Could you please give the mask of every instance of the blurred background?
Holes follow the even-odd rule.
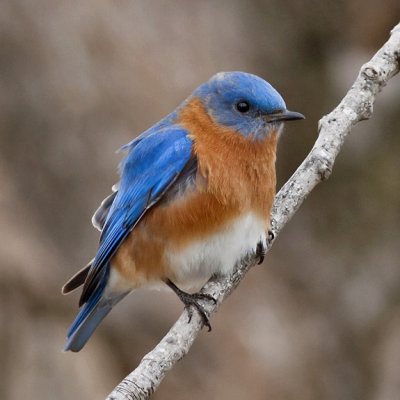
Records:
[[[306,114],[307,120],[289,125],[281,141],[278,156],[278,186],[282,186],[306,155],[317,137],[317,121],[337,105],[357,75],[358,70],[388,38],[390,30],[400,19],[399,0],[303,1],[138,1],[116,0],[56,1],[3,0],[0,5],[0,289],[0,399],[102,399],[157,344],[183,310],[176,296],[167,292],[137,291],[117,307],[102,324],[80,354],[61,353],[69,326],[77,312],[78,292],[64,298],[59,292],[63,282],[95,255],[99,233],[90,225],[91,216],[117,179],[116,168],[122,156],[114,151],[174,109],[193,89],[219,71],[241,70],[254,73],[270,81],[284,96],[289,108]],[[329,181],[317,187],[282,233],[261,267],[254,268],[212,319],[213,333],[202,332],[189,354],[167,376],[153,399],[330,399],[398,400],[400,389],[400,77],[395,77],[378,99],[372,119],[358,125],[346,142]]]

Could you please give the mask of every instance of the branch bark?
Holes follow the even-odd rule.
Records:
[[[333,165],[346,137],[356,123],[371,117],[376,96],[386,84],[400,69],[400,22],[392,31],[389,39],[370,61],[363,65],[354,83],[339,105],[329,114],[323,117],[319,122],[319,136],[310,153],[292,176],[276,195],[272,211],[272,229],[276,238],[281,230],[296,212],[308,195],[317,184],[328,178],[332,171]],[[186,355],[203,326],[199,313],[193,313],[192,321],[188,324],[188,315],[185,310],[180,317],[159,344],[143,358],[138,367],[125,378],[113,391],[106,400],[132,400],[147,399],[157,389],[167,372],[182,358]],[[216,312],[222,302],[238,285],[250,268],[254,266],[258,260],[254,253],[246,255],[236,266],[232,276],[211,278],[203,288],[202,292],[211,295],[217,300],[216,304],[209,302],[202,303],[206,311],[210,313]],[[272,241],[268,246],[268,251],[272,245]]]

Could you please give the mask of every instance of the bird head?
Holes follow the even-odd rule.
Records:
[[[209,116],[217,123],[225,127],[235,130],[245,136],[251,136],[256,139],[268,135],[270,131],[280,129],[284,121],[300,119],[306,118],[300,113],[287,110],[285,102],[281,96],[269,83],[257,76],[248,73],[240,72],[220,72],[212,77],[210,80],[195,90],[194,96],[199,98]]]

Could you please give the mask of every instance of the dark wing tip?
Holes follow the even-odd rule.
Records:
[[[79,287],[84,284],[90,268],[92,264],[93,260],[91,260],[87,265],[80,270],[65,283],[61,290],[61,293],[65,295],[71,292]]]

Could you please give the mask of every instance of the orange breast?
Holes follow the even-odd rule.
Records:
[[[166,250],[175,250],[183,249],[192,242],[217,232],[228,222],[244,213],[251,211],[259,215],[265,222],[266,231],[269,225],[269,215],[275,193],[276,178],[275,171],[275,157],[277,138],[277,132],[273,132],[264,140],[253,141],[231,130],[220,127],[207,115],[199,99],[194,99],[180,112],[179,122],[187,129],[194,144],[193,151],[198,160],[198,169],[196,179],[196,188],[164,205],[157,205],[148,212],[123,243],[114,258],[112,264],[123,276],[137,286],[142,286],[144,282],[168,278],[169,269],[164,256]]]
[[[254,141],[251,137],[245,137],[230,129],[220,127],[209,117],[200,101],[195,98],[182,110],[179,122],[192,134],[190,136],[194,143],[194,152],[197,156],[199,165],[198,173],[200,182],[205,182],[205,190],[212,195],[221,203],[236,208],[241,211],[250,209],[269,219],[269,215],[275,193],[276,179],[275,166],[277,139],[277,131],[273,132],[263,140]]]

